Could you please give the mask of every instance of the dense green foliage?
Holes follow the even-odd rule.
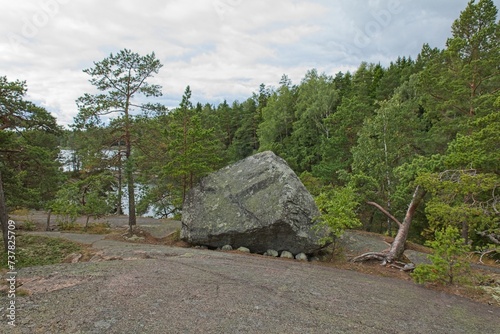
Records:
[[[18,81],[11,82],[5,77],[0,77],[0,170],[6,195],[6,203],[9,208],[31,207],[40,209],[45,208],[49,199],[54,196],[62,180],[62,176],[59,172],[58,153],[58,137],[61,129],[57,126],[55,118],[44,109],[24,100],[24,96],[27,92],[26,83]]]
[[[8,211],[18,207],[45,208],[61,183],[63,177],[59,170],[57,142],[57,135],[61,133],[55,119],[44,109],[24,99],[27,90],[25,82],[17,81],[10,82],[6,77],[0,77],[0,223],[4,248],[8,249]]]
[[[324,240],[325,243],[335,241],[334,239],[340,237],[345,229],[351,229],[359,227],[361,224],[355,212],[355,210],[359,204],[357,201],[357,196],[353,188],[349,187],[343,187],[339,188],[330,188],[322,191],[316,198],[316,203],[321,214],[321,216],[318,220],[317,228],[327,228],[332,234]]]
[[[433,240],[437,232],[450,225],[458,228],[462,237],[474,247],[496,250],[500,239],[499,199],[500,157],[497,146],[500,141],[500,40],[500,31],[496,8],[491,0],[471,1],[451,27],[451,35],[443,50],[425,44],[417,58],[400,57],[386,66],[362,62],[356,71],[330,75],[311,69],[297,85],[284,74],[277,87],[260,86],[257,92],[244,101],[214,105],[191,102],[191,89],[187,87],[178,107],[170,110],[160,105],[146,104],[134,100],[136,94],[153,99],[161,94],[161,87],[142,83],[162,67],[153,54],[143,57],[126,50],[103,60],[85,71],[102,94],[84,94],[77,102],[80,112],[71,131],[58,140],[73,153],[71,160],[75,168],[65,176],[71,180],[58,192],[59,201],[70,190],[81,195],[81,186],[73,187],[110,170],[114,177],[109,187],[95,193],[109,203],[114,189],[117,194],[113,211],[120,213],[122,200],[121,189],[128,185],[128,195],[138,199],[137,212],[141,214],[152,208],[159,217],[180,213],[186,193],[199,179],[211,171],[260,151],[272,150],[286,160],[315,195],[330,227],[337,234],[339,227],[351,227],[359,220],[365,230],[395,234],[396,224],[367,202],[375,202],[402,221],[416,186],[421,186],[427,194],[415,213],[408,237],[417,241]],[[36,125],[47,121],[48,116],[29,102],[13,109],[37,115],[29,125],[8,111],[12,108],[2,107],[0,142],[3,157],[0,167],[6,179],[5,189],[9,209],[17,206],[42,207],[55,197],[62,181],[55,160],[57,141],[47,127]],[[23,94],[24,83],[1,80],[0,107],[9,94]],[[133,193],[138,182],[141,192]],[[42,170],[33,167],[37,163]]]
[[[82,180],[73,180],[67,183],[60,188],[55,198],[50,207],[55,214],[59,216],[58,219],[59,222],[71,223],[75,222],[78,216],[83,215],[87,217],[85,227],[87,229],[89,218],[92,216],[97,218],[111,212],[112,208],[115,203],[114,198],[114,192],[112,186],[114,179],[113,175],[109,171],[87,177]]]

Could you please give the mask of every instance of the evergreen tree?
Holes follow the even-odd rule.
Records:
[[[61,129],[57,126],[55,118],[42,108],[24,99],[27,91],[26,83],[18,80],[10,82],[4,75],[0,79],[0,215],[0,223],[2,230],[5,250],[7,247],[8,210],[17,207],[24,206],[38,209],[43,208],[54,195],[62,180],[57,159],[59,151],[57,147],[58,142],[56,136],[60,134]]]
[[[500,184],[499,155],[496,148],[500,138],[500,113],[493,113],[472,123],[471,134],[465,136],[459,135],[456,140],[450,143],[447,153],[444,157],[445,170],[435,173],[422,174],[420,181],[433,195],[427,206],[426,210],[430,221],[430,233],[448,226],[453,226],[460,228],[463,239],[467,241],[471,240],[474,246],[482,247],[487,246],[491,249],[498,249],[500,242],[500,222],[497,205],[500,198],[497,189]]]
[[[351,172],[352,158],[351,150],[356,144],[358,140],[358,134],[362,126],[364,119],[373,115],[376,108],[373,97],[377,86],[374,80],[374,76],[375,66],[362,63],[354,75],[347,95],[343,96],[340,104],[336,111],[325,120],[327,126],[331,129],[329,137],[324,139],[322,146],[322,164],[313,173],[329,182],[340,183],[337,172],[343,170]]]
[[[390,100],[381,102],[381,106],[372,117],[365,118],[362,128],[359,133],[358,144],[352,150],[353,158],[352,169],[354,174],[360,174],[370,177],[378,183],[378,191],[373,196],[372,200],[385,203],[386,208],[394,214],[403,214],[407,204],[405,199],[400,198],[401,194],[398,190],[399,181],[395,171],[399,166],[410,161],[422,152],[421,144],[424,133],[423,122],[421,118],[421,110],[415,81],[416,77],[398,88]],[[387,219],[388,231],[391,231],[392,220]],[[370,219],[372,225],[377,223],[372,215]]]
[[[412,74],[417,73],[415,62],[410,58],[402,57],[398,57],[395,62],[391,62],[388,68],[383,71],[383,75],[380,79],[377,85],[375,96],[377,101],[384,101],[390,99],[395,92],[395,90],[408,80]]]
[[[326,74],[319,75],[315,69],[308,72],[298,88],[295,116],[296,120],[293,125],[293,132],[291,136],[288,158],[297,168],[296,172],[311,171],[312,167],[317,164],[321,156],[321,143],[323,140],[328,141],[331,135],[331,129],[324,121],[334,113],[340,101],[338,93],[335,88],[332,78],[325,75]]]
[[[454,282],[466,280],[466,276],[469,270],[469,264],[465,259],[465,255],[470,249],[469,245],[464,244],[464,239],[461,239],[457,228],[451,227],[446,227],[445,229],[436,231],[434,241],[430,241],[426,244],[434,249],[434,253],[428,256],[433,264],[425,264],[417,266],[412,275],[417,283],[432,282],[438,282],[444,284],[453,284]]]
[[[231,157],[230,161],[237,161],[249,156],[258,150],[259,144],[257,134],[258,125],[259,121],[258,106],[257,102],[255,98],[250,98],[241,104],[233,104],[233,112],[237,111],[239,115],[239,125],[236,131],[230,148],[229,149],[229,153]]]
[[[498,65],[500,59],[499,24],[496,20],[497,10],[491,0],[481,0],[477,3],[472,0],[451,27],[453,35],[447,42],[447,48],[438,54],[434,53],[434,60],[427,61],[428,66],[422,73],[422,81],[424,85],[432,84],[426,91],[434,98],[428,106],[434,107],[436,111],[427,114],[432,123],[429,139],[439,143],[438,152],[444,155],[444,167],[439,172],[422,174],[420,181],[433,195],[427,206],[426,210],[430,223],[430,233],[450,225],[460,228],[464,240],[472,240],[476,245],[493,241],[494,245],[500,232],[498,214],[495,204],[498,198],[496,190],[499,183],[498,174],[498,157],[495,152],[499,137],[497,100],[499,96],[500,76]],[[478,236],[484,237],[478,241]]]
[[[492,0],[481,0],[477,3],[470,0],[465,10],[461,12],[460,17],[452,24],[452,37],[448,39],[445,49],[441,51],[433,50],[426,45],[422,51],[425,67],[421,74],[422,89],[428,96],[425,106],[427,118],[431,126],[427,140],[432,151],[436,153],[444,153],[449,142],[454,139],[457,133],[467,134],[468,130],[467,124],[477,116],[485,116],[493,110],[493,104],[497,97],[500,84],[500,74],[497,69],[500,61],[500,52],[499,25],[496,20],[497,10]]]
[[[95,175],[89,176],[81,180],[71,180],[64,185],[58,192],[56,198],[51,204],[51,208],[54,213],[64,217],[60,222],[69,223],[73,223],[76,219],[78,215],[86,215],[85,229],[87,229],[90,217],[100,217],[111,212],[114,205],[114,191],[112,186],[114,179],[112,172],[108,171]]]
[[[141,180],[147,185],[146,195],[140,205],[143,212],[149,204],[154,206],[157,213],[164,216],[180,212],[188,190],[196,184],[200,178],[221,166],[223,145],[216,135],[214,128],[202,122],[207,116],[203,114],[205,108],[199,106],[195,108],[191,102],[191,90],[187,85],[179,107],[167,114],[163,114],[149,120],[142,120],[147,124],[152,138],[146,139],[142,145],[148,145],[152,140],[156,141],[155,156],[151,156],[142,151],[138,158],[145,177]]]
[[[293,85],[290,79],[285,75],[283,75],[278,89],[270,95],[266,102],[266,106],[262,110],[262,121],[259,126],[258,133],[260,148],[261,151],[269,150],[273,151],[278,155],[286,157],[288,150],[290,139],[293,129],[293,123],[295,120],[295,113],[297,93],[297,87]]]
[[[132,160],[132,152],[133,142],[132,137],[133,109],[148,110],[159,108],[150,104],[137,104],[134,99],[138,94],[147,97],[156,97],[161,96],[161,86],[149,84],[146,80],[157,74],[162,65],[153,53],[143,56],[125,49],[115,55],[111,55],[100,62],[94,63],[94,67],[83,71],[93,77],[89,80],[103,94],[85,94],[76,101],[80,111],[75,119],[75,123],[80,126],[96,125],[103,121],[101,117],[114,113],[121,116],[120,123],[122,128],[125,150],[125,171],[129,202],[129,225],[130,231],[136,224],[135,193],[134,175],[135,166]]]

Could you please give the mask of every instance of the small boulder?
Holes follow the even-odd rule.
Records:
[[[250,253],[250,249],[249,249],[245,247],[239,247],[237,250],[237,251],[246,253]]]
[[[296,255],[295,258],[296,259],[300,261],[308,261],[308,259],[307,255],[303,253],[300,253]]]
[[[287,258],[292,259],[294,258],[293,254],[288,251],[282,251],[280,257],[283,258]]]
[[[225,245],[221,248],[223,252],[224,251],[229,251],[233,250],[233,247],[230,245]]]
[[[275,250],[271,249],[268,249],[264,254],[264,256],[278,257],[279,253]]]

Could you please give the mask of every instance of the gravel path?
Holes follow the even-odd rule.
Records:
[[[31,295],[17,297],[16,329],[8,327],[5,320],[7,297],[1,296],[0,303],[2,318],[0,333],[419,333],[500,333],[500,308],[479,304],[458,297],[427,290],[412,283],[394,279],[366,275],[308,263],[258,256],[151,245],[131,244],[102,240],[95,243],[110,242],[109,251],[119,253],[125,260],[80,263],[28,268],[19,271],[18,278],[23,281],[23,286]]]

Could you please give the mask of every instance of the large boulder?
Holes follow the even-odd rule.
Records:
[[[274,249],[281,252],[285,250],[294,253],[312,253],[320,248],[319,241],[325,235],[313,227],[313,219],[319,216],[319,211],[311,195],[285,161],[272,152],[268,151],[247,158],[207,176],[188,193],[183,208],[181,238],[192,244],[213,247],[221,247],[228,244],[236,248],[243,246],[248,248],[253,252],[262,253],[269,249]]]

